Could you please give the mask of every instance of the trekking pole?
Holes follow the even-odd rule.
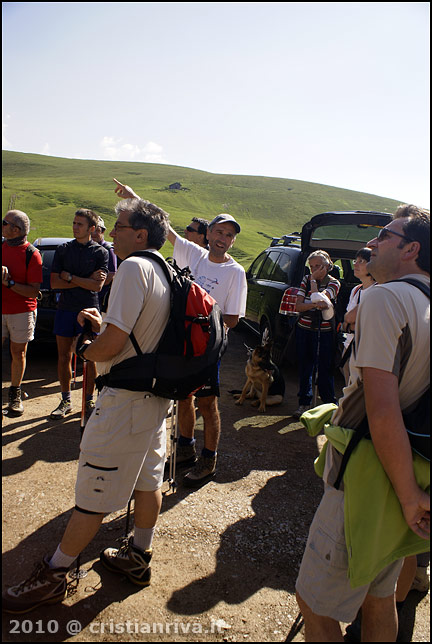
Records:
[[[87,374],[87,364],[84,359],[83,366],[83,372],[82,395],[82,404],[80,424],[81,436],[82,438],[84,432],[85,424],[86,399]]]
[[[318,383],[319,373],[319,368],[320,348],[320,344],[321,322],[321,314],[318,323],[317,346],[315,361],[314,378],[314,384],[313,403],[313,407],[317,406]]]
[[[76,382],[77,364],[77,356],[75,353],[72,358],[73,363],[72,367],[73,383],[73,388],[75,389]]]
[[[169,479],[168,477],[169,489],[172,493],[176,493],[177,488],[177,484],[175,479],[176,469],[176,454],[177,450],[178,430],[178,401],[173,401],[171,412],[171,437],[170,435],[171,443],[170,457],[169,470]]]

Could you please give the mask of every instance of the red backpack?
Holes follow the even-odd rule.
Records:
[[[113,366],[109,373],[95,379],[99,390],[103,385],[137,391],[149,391],[160,397],[177,400],[186,398],[206,383],[214,367],[218,363],[226,348],[227,340],[222,313],[216,301],[203,289],[192,280],[189,268],[180,269],[172,258],[167,261],[151,251],[138,251],[130,256],[144,257],[157,262],[163,269],[171,289],[171,299],[170,316],[156,351],[150,354],[143,354],[132,331],[129,337],[138,355]]]

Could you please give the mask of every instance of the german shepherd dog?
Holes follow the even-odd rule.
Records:
[[[259,405],[259,411],[265,411],[267,405],[276,405],[282,402],[285,390],[285,385],[283,377],[278,368],[271,360],[271,355],[272,341],[268,341],[263,345],[259,345],[253,349],[247,347],[250,355],[245,368],[245,372],[247,379],[245,384],[241,393],[235,395],[237,405],[242,405],[246,398],[259,398],[251,403],[254,407]]]

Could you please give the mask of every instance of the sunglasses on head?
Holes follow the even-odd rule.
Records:
[[[405,240],[409,243],[409,242],[413,242],[414,240],[406,236],[395,231],[391,230],[387,228],[382,228],[384,229],[381,229],[377,236],[377,241],[380,242],[384,241],[384,240],[389,238],[390,235],[395,235]]]

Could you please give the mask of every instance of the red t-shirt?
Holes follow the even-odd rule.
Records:
[[[11,277],[15,282],[21,284],[38,283],[42,283],[42,259],[38,250],[34,250],[28,267],[26,270],[26,249],[29,245],[29,241],[19,246],[8,246],[6,242],[2,242],[2,266],[6,266]],[[13,314],[22,313],[35,310],[37,307],[37,302],[36,298],[30,298],[22,296],[3,285],[2,286],[2,314]]]

